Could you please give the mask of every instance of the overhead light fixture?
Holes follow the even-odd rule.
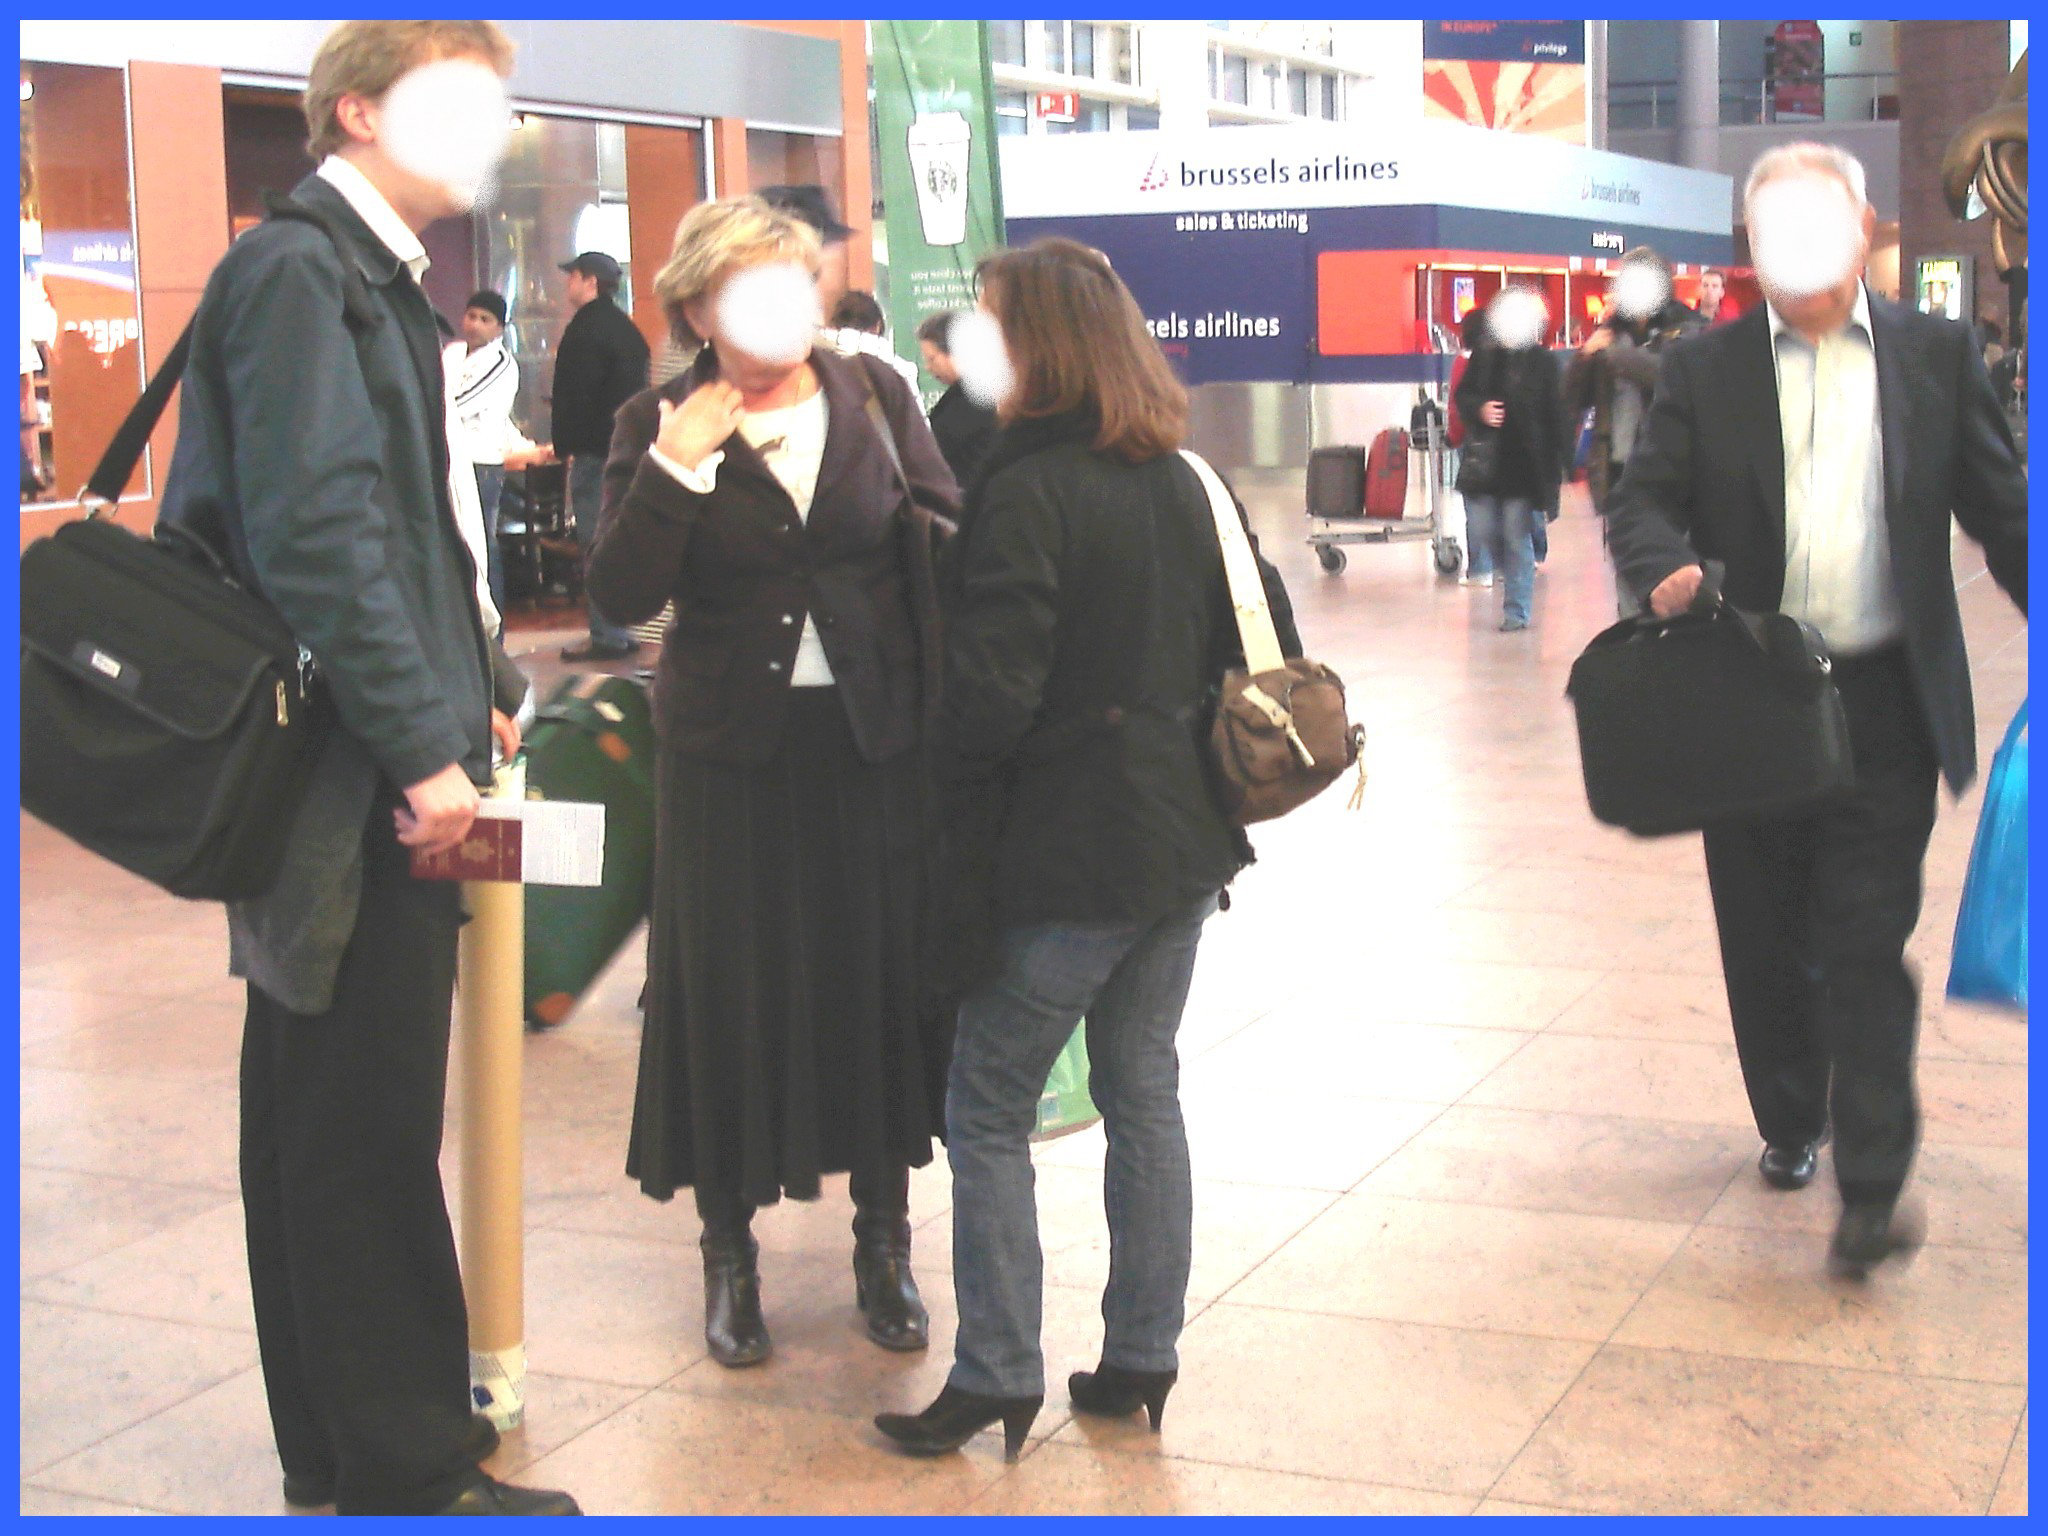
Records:
[[[20,79],[20,101],[25,102],[32,100],[34,89],[32,80],[25,76]]]

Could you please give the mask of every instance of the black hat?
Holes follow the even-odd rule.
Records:
[[[837,218],[825,190],[817,184],[766,186],[754,194],[780,211],[810,225],[827,244],[844,240],[855,232]]]
[[[560,270],[567,272],[578,272],[595,278],[603,289],[616,289],[623,280],[623,269],[611,255],[601,251],[590,250],[580,253],[570,261],[560,264]]]
[[[466,303],[465,310],[477,310],[491,314],[501,326],[506,323],[508,315],[507,303],[503,295],[495,291],[486,289],[472,294]]]

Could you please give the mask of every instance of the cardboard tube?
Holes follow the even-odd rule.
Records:
[[[463,900],[472,920],[463,929],[459,967],[461,1120],[460,1260],[468,1312],[474,1402],[503,1431],[523,1420],[524,1339],[521,1096],[523,1044],[524,886],[514,882],[465,883]],[[500,773],[494,795],[524,796],[523,764]]]

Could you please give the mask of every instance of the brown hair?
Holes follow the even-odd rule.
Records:
[[[1162,355],[1133,297],[1101,253],[1069,239],[1048,236],[1023,249],[998,253],[982,261],[976,274],[988,305],[1000,323],[1015,372],[1015,387],[1002,412],[1012,418],[1042,417],[1086,409],[1101,421],[1094,446],[1136,463],[1178,450],[1187,435],[1187,393]]]
[[[654,278],[654,291],[665,310],[673,337],[684,346],[696,346],[705,341],[688,322],[684,308],[718,289],[727,277],[741,268],[777,260],[798,263],[816,276],[820,259],[820,240],[813,227],[754,196],[740,195],[695,205],[680,220],[669,257]]]
[[[503,77],[511,73],[516,45],[495,23],[487,20],[418,21],[408,20],[357,20],[343,23],[327,36],[313,60],[304,97],[304,111],[309,130],[308,151],[316,162],[344,146],[349,139],[334,115],[341,100],[352,93],[376,101],[402,77],[423,64],[450,57],[480,57]]]

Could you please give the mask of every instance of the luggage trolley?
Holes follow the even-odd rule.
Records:
[[[1444,515],[1452,468],[1442,409],[1425,388],[1419,392],[1409,428],[1389,427],[1377,435],[1370,450],[1352,445],[1312,450],[1307,471],[1306,495],[1309,543],[1326,573],[1340,573],[1348,562],[1343,545],[1389,543],[1429,537],[1436,569],[1442,574],[1456,574],[1462,567],[1461,529],[1447,527]]]

